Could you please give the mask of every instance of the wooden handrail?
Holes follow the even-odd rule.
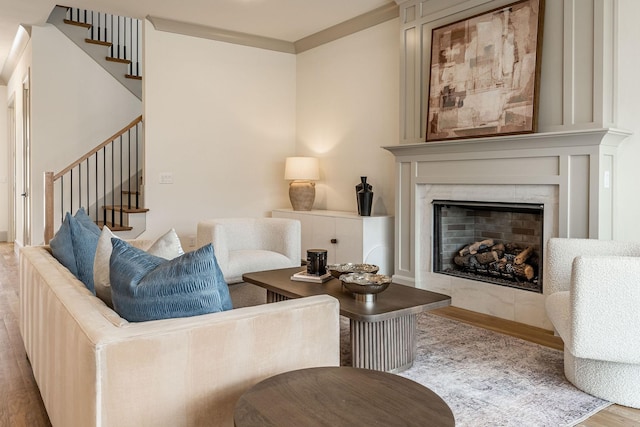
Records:
[[[89,158],[106,146],[141,122],[142,122],[142,116],[139,116],[128,125],[107,139],[99,145],[83,156],[68,166],[60,172],[56,173],[53,177],[54,182],[62,176]]]

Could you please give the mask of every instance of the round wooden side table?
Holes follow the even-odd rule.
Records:
[[[446,403],[431,390],[415,382],[391,373],[350,367],[322,367],[291,371],[271,377],[257,384],[242,395],[235,406],[234,421],[236,427],[277,426],[329,426],[333,427],[380,426],[414,426],[449,427],[455,425],[453,413]]]

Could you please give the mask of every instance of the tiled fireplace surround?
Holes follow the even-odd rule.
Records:
[[[464,140],[412,144],[384,147],[396,156],[396,221],[394,281],[450,295],[455,306],[551,330],[552,326],[544,312],[544,282],[542,294],[433,272],[432,258],[433,200],[477,201],[544,204],[543,244],[551,237],[611,238],[613,234],[613,211],[615,192],[616,147],[627,137],[627,133],[610,129],[595,130],[543,133]]]

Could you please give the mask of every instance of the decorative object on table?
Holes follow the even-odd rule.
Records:
[[[345,263],[341,264],[333,264],[327,265],[327,268],[334,278],[338,278],[339,279],[341,275],[349,273],[371,273],[375,274],[379,271],[379,267],[375,265],[371,264],[355,263]]]
[[[315,199],[315,185],[314,181],[319,179],[319,164],[318,159],[310,157],[287,157],[285,165],[285,180],[291,180],[289,188],[289,195],[293,210],[300,211],[307,211],[311,210]]]
[[[314,283],[323,283],[331,280],[333,276],[328,272],[322,275],[311,274],[304,270],[299,272],[292,275],[290,280],[298,281]]]
[[[340,276],[343,286],[352,293],[357,301],[368,302],[375,302],[377,294],[386,290],[392,281],[391,276],[369,273],[348,273]]]
[[[367,177],[362,175],[360,184],[356,185],[356,192],[358,211],[359,216],[371,216],[371,211],[373,196],[372,186],[367,183]]]
[[[523,0],[434,29],[431,38],[431,64],[427,110],[426,141],[445,140],[535,132],[537,127],[541,49],[544,11],[544,0]]]
[[[308,249],[307,252],[307,273],[311,275],[322,276],[327,274],[326,266],[327,262],[327,249]]]

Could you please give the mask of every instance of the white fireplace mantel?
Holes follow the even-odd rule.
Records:
[[[631,133],[616,129],[586,129],[588,130],[525,134],[382,147],[396,156],[396,214],[394,280],[400,283],[447,293],[456,292],[443,285],[437,275],[431,273],[431,211],[430,199],[435,194],[450,194],[451,199],[510,202],[539,202],[546,206],[544,244],[549,237],[597,238],[613,239],[616,190],[616,155],[618,147]],[[457,304],[453,294],[453,305],[521,321],[517,314],[509,315],[462,304]],[[544,319],[543,300],[526,295],[524,300],[536,299],[536,313]],[[510,290],[514,300],[518,300],[520,293]],[[546,326],[525,319],[524,323]],[[517,312],[517,307],[508,309]]]
[[[625,130],[610,128],[602,128],[600,129],[574,130],[570,131],[537,133],[530,133],[511,135],[442,141],[436,141],[413,144],[404,144],[382,147],[393,153],[397,157],[436,154],[466,153],[464,152],[477,153],[487,151],[492,151],[533,149],[537,150],[546,149],[558,149],[565,147],[607,146],[617,148],[631,133]]]

